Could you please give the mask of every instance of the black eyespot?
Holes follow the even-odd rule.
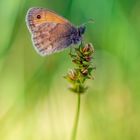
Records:
[[[37,15],[37,19],[41,19],[41,15]]]

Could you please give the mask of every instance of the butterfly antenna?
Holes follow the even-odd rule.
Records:
[[[94,19],[90,19],[84,23],[82,24],[85,26],[90,23],[95,23]]]

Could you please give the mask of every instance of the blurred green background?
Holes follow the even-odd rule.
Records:
[[[85,36],[85,41],[93,43],[95,49],[94,64],[96,67],[95,76],[95,80],[88,81],[89,88],[87,93],[82,96],[80,117],[78,131],[77,140],[140,140],[140,68],[140,0],[29,0],[1,0],[0,5],[0,29],[1,33],[0,42],[0,140],[69,140],[75,114],[77,97],[67,89],[68,85],[67,81],[63,77],[67,72],[68,69],[74,67],[68,55],[70,49],[45,57],[39,56],[35,51],[32,46],[31,38],[25,23],[25,16],[29,7],[45,7],[53,10],[71,21],[74,25],[79,25],[85,22],[90,18],[95,19],[95,24],[88,24]]]

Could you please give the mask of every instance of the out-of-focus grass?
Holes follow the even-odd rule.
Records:
[[[1,0],[0,9],[0,28],[1,32],[0,43],[0,140],[64,140],[69,139],[76,106],[76,96],[67,90],[67,84],[62,77],[66,72],[69,67],[72,67],[68,54],[69,50],[43,58],[39,56],[34,50],[31,43],[30,36],[25,23],[25,16],[28,8],[34,6],[45,7],[54,10],[67,18],[76,25],[81,24],[91,18],[95,19],[95,24],[88,24],[85,36],[85,40],[93,43],[96,51],[94,62],[97,68],[94,81],[88,83],[90,87],[87,94],[83,95],[78,134],[78,139],[81,140],[115,140],[139,140],[140,136],[139,132],[140,130],[140,85],[139,87],[140,79],[139,73],[140,69],[140,47],[139,49],[140,43],[140,19],[139,15],[140,11],[140,4],[139,0],[119,1],[121,0],[81,0],[61,0],[57,1],[51,0],[42,1],[33,0],[29,1],[25,0]]]

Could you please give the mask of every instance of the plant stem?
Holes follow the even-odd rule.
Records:
[[[77,131],[78,127],[78,123],[80,114],[80,108],[81,94],[79,93],[77,93],[78,98],[77,103],[77,110],[74,122],[74,124],[72,132],[72,136],[71,140],[76,140]]]

